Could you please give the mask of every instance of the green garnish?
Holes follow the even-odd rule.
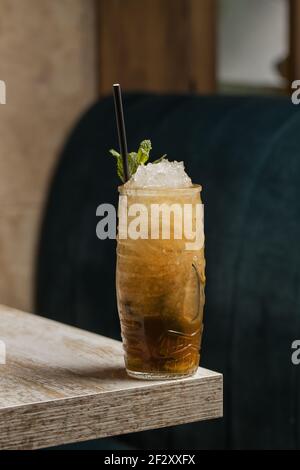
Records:
[[[152,148],[151,141],[149,140],[145,140],[140,143],[139,148],[137,152],[132,152],[128,153],[128,162],[129,178],[136,172],[139,165],[143,165],[149,160],[150,152]],[[116,158],[117,168],[117,173],[122,182],[124,183],[124,177],[122,157],[119,152],[113,149],[109,151],[112,156]],[[163,155],[162,157],[154,161],[153,163],[157,163],[163,160],[167,155]]]
[[[153,163],[157,164],[155,163],[160,163],[162,161],[166,158],[167,154],[164,154],[164,155],[153,162]]]

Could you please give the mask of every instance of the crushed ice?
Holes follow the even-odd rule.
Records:
[[[140,165],[135,173],[125,185],[134,188],[148,188],[152,187],[174,188],[191,187],[193,183],[185,171],[183,162],[172,161],[171,162],[164,158],[160,163],[149,163],[145,165]]]

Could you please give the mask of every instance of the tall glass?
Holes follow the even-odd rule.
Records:
[[[203,318],[205,274],[203,219],[201,213],[195,208],[202,209],[200,194],[201,187],[197,185],[187,188],[170,189],[160,188],[131,189],[124,186],[119,187],[119,228],[117,246],[117,262],[116,283],[118,307],[127,373],[131,376],[147,379],[164,379],[177,378],[192,375],[198,368],[200,356],[200,348],[203,326]],[[147,219],[139,227],[135,218],[140,212]],[[170,208],[169,233],[163,219]],[[188,228],[193,228],[199,242],[193,242]],[[196,216],[199,212],[201,217],[200,225],[196,226]],[[130,234],[131,223],[135,229],[139,229]],[[137,204],[146,209],[139,211]],[[127,220],[124,228],[124,214]],[[123,221],[120,228],[121,216]]]

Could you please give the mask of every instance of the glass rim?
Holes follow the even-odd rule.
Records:
[[[198,184],[193,184],[192,186],[186,187],[171,188],[169,187],[139,187],[134,188],[126,187],[123,185],[118,186],[118,192],[122,195],[150,195],[154,196],[158,194],[172,194],[177,195],[181,194],[181,195],[185,193],[188,194],[195,192],[201,192],[202,186]]]

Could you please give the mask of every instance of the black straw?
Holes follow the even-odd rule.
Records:
[[[120,84],[114,84],[113,87],[114,98],[116,118],[117,124],[119,143],[120,151],[122,157],[125,183],[129,179],[128,160],[128,155],[126,134],[124,117],[121,90]]]

